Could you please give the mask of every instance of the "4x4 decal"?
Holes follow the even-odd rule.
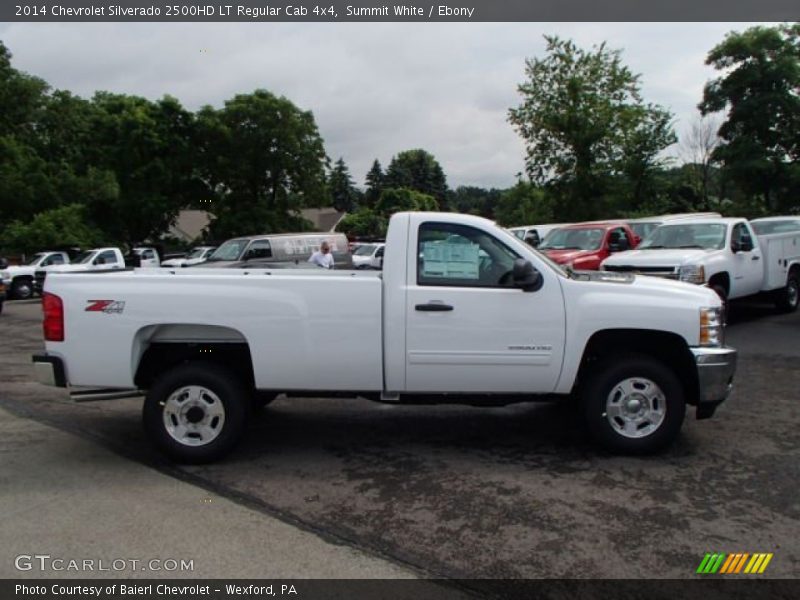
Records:
[[[88,300],[89,305],[85,309],[86,312],[103,312],[109,314],[120,314],[124,311],[125,303],[124,301],[107,300]]]

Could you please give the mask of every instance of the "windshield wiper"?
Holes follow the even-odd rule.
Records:
[[[639,247],[638,249],[644,250],[649,249],[662,249],[666,247],[663,245],[651,245],[647,246]]]
[[[688,244],[686,245],[675,246],[679,249],[696,248],[698,249],[702,249],[704,248],[700,245],[694,244]]]

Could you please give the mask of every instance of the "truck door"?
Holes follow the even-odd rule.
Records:
[[[733,254],[733,277],[729,296],[733,298],[754,294],[760,291],[764,276],[764,267],[760,249],[757,244],[755,238],[746,223],[740,222],[733,226],[731,237],[731,250]]]
[[[562,364],[565,329],[565,318],[561,288],[556,272],[540,264],[543,283],[540,289],[528,293],[512,286],[511,270],[520,253],[490,232],[461,224],[424,221],[414,227],[412,220],[406,301],[406,390],[410,392],[472,392],[547,393],[555,388]]]

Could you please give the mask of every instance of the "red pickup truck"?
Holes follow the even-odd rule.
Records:
[[[613,253],[636,248],[640,241],[626,222],[592,222],[571,225],[551,231],[537,249],[559,264],[568,265],[577,270],[598,270],[601,262]]]

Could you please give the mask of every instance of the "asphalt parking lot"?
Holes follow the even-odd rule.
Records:
[[[777,316],[769,305],[734,305],[726,341],[741,351],[734,393],[711,420],[697,422],[690,411],[677,444],[659,457],[631,458],[608,455],[585,441],[566,406],[523,404],[505,408],[395,407],[361,400],[280,398],[254,419],[246,439],[227,460],[208,466],[179,467],[166,463],[148,447],[140,425],[140,399],[74,405],[60,399],[58,392],[32,382],[30,354],[42,347],[38,303],[9,302],[0,318],[3,343],[0,347],[0,407],[15,415],[50,425],[73,435],[63,436],[64,453],[75,436],[139,463],[331,541],[389,561],[425,577],[472,578],[691,578],[706,552],[774,552],[766,577],[789,578],[800,576],[800,367],[800,313]]]

